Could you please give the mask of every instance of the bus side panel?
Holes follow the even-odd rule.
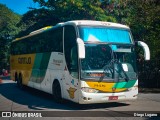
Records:
[[[31,82],[33,83],[33,87],[37,89],[40,89],[41,91],[41,84],[44,79],[46,75],[48,64],[51,54],[52,53],[49,52],[45,53],[37,53],[35,59],[31,75],[30,82],[31,84]]]
[[[61,88],[62,97],[69,100],[76,102],[78,102],[79,95],[78,92],[78,79],[73,78],[70,74],[67,68],[67,67],[63,53],[55,52],[54,51],[51,55],[49,62],[48,67],[45,78],[44,79],[41,84],[41,90],[46,91],[44,92],[52,93],[52,89],[54,80],[58,80],[60,84]]]
[[[15,73],[17,72],[17,73],[22,75],[23,83],[23,84],[52,94],[52,89],[54,80],[58,80],[61,86],[62,96],[63,98],[76,102],[78,102],[79,96],[79,87],[78,79],[73,78],[70,74],[67,68],[67,67],[63,53],[57,52],[53,52],[51,53],[44,53],[30,54],[11,56],[11,58],[10,58],[12,63],[11,66],[11,77],[14,81],[15,77]]]
[[[70,100],[74,102],[77,102],[78,104],[79,98],[79,89],[80,91],[79,86],[79,80],[73,77],[68,70],[65,70],[64,79],[65,77],[64,87],[65,85],[64,93],[66,97],[66,99]]]

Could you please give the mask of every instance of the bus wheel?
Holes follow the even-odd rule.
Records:
[[[52,91],[54,99],[57,103],[62,103],[63,101],[61,93],[61,90],[60,85],[58,81],[55,81],[53,84],[53,89],[52,90],[54,91]]]
[[[17,80],[17,84],[20,89],[23,89],[22,78],[21,74]]]
[[[18,77],[16,72],[15,77],[15,81],[17,82],[18,81]]]

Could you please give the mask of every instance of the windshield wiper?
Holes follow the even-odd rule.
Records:
[[[104,72],[103,76],[100,77],[99,82],[102,82],[105,76],[108,76],[105,74],[109,74],[107,75],[112,74],[112,69],[111,71],[110,67],[106,67],[105,69],[104,67],[103,74]],[[112,77],[113,79],[113,74]],[[109,73],[109,71],[110,71],[110,72]]]
[[[119,60],[114,59],[116,60],[112,59],[108,64],[103,67],[105,69],[103,71],[104,75],[100,77],[99,82],[102,82],[105,77],[105,76],[110,75],[112,75],[112,79],[116,78],[115,77],[114,71],[115,71],[119,74],[117,75],[120,75],[121,78],[126,79],[124,80],[128,82],[129,81],[129,77],[128,76],[124,70],[122,65],[123,64],[118,61]],[[118,65],[120,70],[116,70],[114,64],[117,64]],[[121,70],[123,72],[124,76],[121,74]],[[118,80],[119,82],[119,78],[118,76]]]
[[[111,61],[106,64],[103,68],[103,71],[104,75],[100,77],[99,82],[102,82],[105,76],[110,77],[109,75],[111,75],[111,78],[114,79],[114,68],[113,63],[114,65],[114,60],[112,59]],[[106,74],[107,74],[107,75],[106,76]]]
[[[124,80],[128,82],[129,81],[129,77],[128,76],[124,70],[122,65],[123,64],[119,62],[117,63],[120,68],[121,71],[118,71],[119,70],[115,71],[119,74],[117,75],[121,75],[119,76],[122,77],[124,79],[126,79]],[[121,72],[122,71],[125,77],[122,76]],[[119,77],[117,78],[119,79]]]

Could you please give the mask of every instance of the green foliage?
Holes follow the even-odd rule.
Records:
[[[2,4],[0,4],[0,37],[4,37],[13,36],[19,32],[20,30],[17,26],[16,28],[16,24],[20,21],[21,16],[18,15],[14,13],[4,5]]]
[[[36,2],[40,2],[38,3],[42,6],[41,7],[40,9],[33,9],[25,14],[23,16],[19,24],[19,27],[21,27],[22,31],[23,32],[19,33],[18,37],[21,36],[25,35],[37,29],[41,28],[45,26],[54,25],[60,22],[63,22],[71,20],[80,20],[84,19],[88,20],[96,20],[107,21],[116,22],[116,20],[114,17],[106,15],[104,10],[101,7],[101,2],[98,0],[85,1],[81,0],[59,0],[55,1],[53,0],[49,0],[45,2],[45,0],[33,0]]]
[[[160,30],[160,23],[159,25],[160,17],[160,1],[156,0],[142,0],[134,3],[134,5],[133,9],[135,12],[130,15],[131,17],[130,22],[131,20],[130,25],[133,30],[133,33],[136,39],[138,40],[145,41],[149,46],[151,51],[151,55],[155,60],[155,58],[160,59],[160,56],[156,56],[160,53],[160,34],[159,36]],[[159,5],[158,3],[159,1]]]
[[[1,69],[5,68],[6,69],[9,64],[9,39],[10,39],[17,34],[20,30],[16,25],[20,20],[21,17],[18,15],[14,13],[4,5],[2,4],[0,4],[0,72],[1,70]]]
[[[59,18],[55,16],[54,15],[51,10],[47,10],[47,9],[42,8],[40,9],[35,9],[31,10],[25,14],[23,16],[21,20],[18,24],[19,25],[17,26],[21,28],[21,32],[15,37],[20,37],[25,35],[28,34],[33,31],[41,28],[44,27],[52,25],[54,25],[59,22]]]
[[[46,9],[52,10],[53,14],[58,17],[61,22],[72,20],[85,19],[97,20],[110,21],[114,22],[117,20],[112,17],[106,15],[104,10],[101,8],[101,4],[100,0],[92,0],[88,1],[80,0],[59,0],[53,1],[55,0],[49,0],[45,2],[45,0],[34,0],[35,2],[39,2],[42,7],[46,7]]]
[[[8,64],[9,66],[8,57],[9,57],[8,54],[8,50],[9,50],[6,39],[2,38],[0,38],[0,70],[4,69],[2,68],[7,68]]]
[[[160,1],[158,0],[124,0],[111,0],[108,2],[109,0],[104,0],[102,7],[106,12],[106,13],[111,15],[111,16],[115,17],[118,22],[130,26],[131,29],[135,40],[143,41],[147,43],[148,44],[151,51],[151,56],[153,59],[158,58],[156,59],[160,59],[160,54],[159,56],[160,50],[160,33],[160,23],[159,25],[160,19]]]

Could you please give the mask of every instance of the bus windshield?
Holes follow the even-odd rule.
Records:
[[[138,79],[137,78],[136,64],[135,53],[133,45],[115,44],[99,44],[87,43],[89,44],[85,44],[85,48],[86,54],[84,59],[81,59],[81,78],[84,79],[93,79],[97,81],[113,81],[111,82],[126,81]]]
[[[97,27],[83,26],[79,26],[79,34],[81,39],[85,41],[83,42],[105,42],[120,43],[131,44],[132,42],[131,36],[129,30],[127,29],[114,28],[102,27]]]

